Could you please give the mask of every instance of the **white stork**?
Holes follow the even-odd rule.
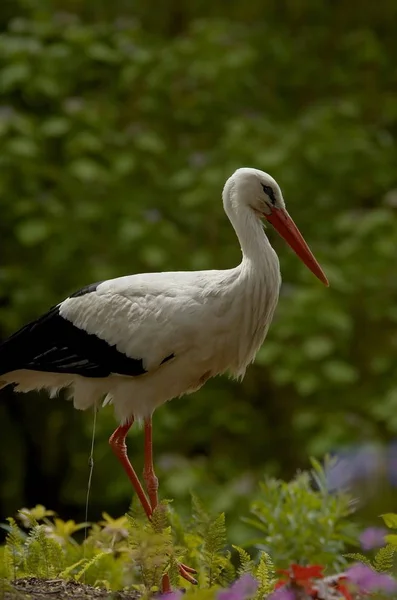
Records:
[[[158,481],[153,470],[152,447],[152,413],[158,406],[175,397],[198,390],[209,378],[227,372],[236,377],[242,377],[264,340],[277,303],[281,279],[278,259],[265,234],[261,219],[269,221],[311,271],[328,286],[326,277],[286,210],[281,190],[275,180],[264,172],[250,168],[240,168],[227,180],[223,192],[223,207],[236,232],[242,251],[242,262],[234,269],[191,272],[165,272],[130,275],[90,285],[73,294],[15,333],[0,346],[0,388],[13,383],[18,393],[46,388],[53,397],[61,388],[70,388],[75,408],[85,410],[102,398],[112,403],[120,425],[110,438],[110,445],[128,475],[149,519],[158,503]],[[148,498],[127,456],[126,437],[128,431],[136,418],[144,420],[145,448],[144,477]],[[180,574],[193,583],[192,569],[180,564]],[[163,592],[170,589],[168,576],[163,576]]]

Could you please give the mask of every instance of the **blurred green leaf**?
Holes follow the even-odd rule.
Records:
[[[386,514],[382,514],[381,517],[388,528],[397,529],[397,514],[393,513],[388,513]],[[397,537],[397,536],[393,536],[396,537]]]
[[[50,229],[48,225],[45,221],[39,220],[29,220],[28,222],[19,224],[16,229],[16,235],[20,243],[26,246],[33,246],[42,242],[48,237],[50,233]]]

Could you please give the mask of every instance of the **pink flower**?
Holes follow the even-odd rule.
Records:
[[[268,598],[268,600],[296,600],[296,596],[295,593],[284,585],[273,592]]]
[[[360,537],[360,543],[363,550],[369,550],[383,546],[385,543],[384,537],[387,533],[387,530],[385,528],[377,527],[369,527],[363,531]]]
[[[160,600],[181,600],[181,599],[183,596],[183,592],[180,590],[176,590],[168,593],[165,593],[160,596]]]
[[[348,569],[346,573],[347,580],[357,586],[357,587],[361,593],[368,593],[377,590],[387,592],[387,593],[395,591],[397,588],[397,582],[389,575],[382,573],[378,573],[366,565],[359,562]]]
[[[248,574],[244,574],[236,581],[233,584],[230,588],[220,591],[217,596],[217,600],[248,600],[254,596],[258,588],[258,583],[252,575]]]

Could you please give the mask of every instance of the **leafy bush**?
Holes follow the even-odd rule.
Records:
[[[234,569],[230,561],[230,552],[226,552],[226,534],[224,514],[212,520],[195,500],[191,522],[183,525],[172,511],[168,513],[172,524],[173,538],[168,520],[166,503],[161,504],[154,514],[151,524],[140,511],[132,510],[124,517],[113,519],[105,513],[103,521],[89,527],[87,535],[82,543],[77,543],[73,534],[85,525],[50,517],[51,512],[39,506],[31,510],[20,510],[18,517],[24,527],[19,527],[14,519],[9,519],[6,543],[1,549],[0,576],[6,579],[14,579],[23,577],[62,578],[80,580],[84,577],[86,583],[105,586],[109,589],[118,589],[134,585],[144,593],[157,589],[163,572],[168,572],[175,585],[178,581],[176,566],[178,560],[189,560],[198,573],[198,580],[202,589],[233,581]]]
[[[255,545],[277,558],[277,566],[285,568],[293,561],[307,564],[318,563],[332,570],[337,570],[347,565],[343,553],[346,545],[357,545],[357,527],[349,518],[355,508],[352,499],[347,493],[341,492],[334,494],[329,494],[325,473],[317,461],[313,461],[314,468],[312,472],[301,472],[290,483],[267,477],[260,485],[260,494],[251,504],[252,517],[243,519],[262,536],[254,540]]]

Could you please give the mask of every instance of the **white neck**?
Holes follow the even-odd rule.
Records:
[[[235,319],[238,332],[236,336],[238,345],[237,360],[232,369],[235,375],[240,376],[244,374],[246,366],[254,359],[256,353],[263,341],[273,316],[277,301],[281,281],[278,258],[265,234],[261,221],[247,203],[238,198],[235,187],[227,183],[223,193],[223,200],[224,208],[235,230],[240,243],[243,256],[242,262],[237,269],[238,275],[237,284],[240,288],[239,299],[239,316]]]
[[[223,192],[223,203],[224,209],[235,231],[239,241],[243,257],[243,264],[249,263],[263,267],[264,263],[271,263],[278,266],[278,259],[265,233],[261,221],[249,206],[238,198],[238,194],[233,185],[228,182]]]

